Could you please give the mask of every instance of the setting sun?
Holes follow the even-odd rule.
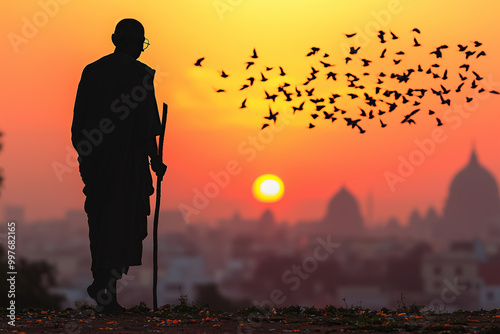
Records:
[[[284,191],[284,186],[283,182],[280,178],[275,175],[271,174],[266,174],[258,177],[253,184],[253,193],[256,199],[262,202],[275,202],[281,199],[283,195]]]

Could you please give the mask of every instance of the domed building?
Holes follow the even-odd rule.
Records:
[[[451,240],[470,240],[486,236],[489,228],[500,216],[500,200],[497,182],[491,173],[479,163],[475,149],[473,149],[470,158],[469,163],[460,171],[456,174],[451,183],[447,200],[444,209],[441,223],[438,230],[439,237]]]
[[[335,194],[329,203],[326,214],[322,222],[326,230],[330,231],[338,235],[343,235],[353,236],[362,234],[364,232],[363,221],[356,198],[344,187],[342,187],[337,194]]]

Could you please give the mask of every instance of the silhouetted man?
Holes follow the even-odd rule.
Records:
[[[83,191],[86,196],[84,207],[88,217],[90,246],[92,259],[91,268],[94,280],[87,289],[88,295],[98,303],[98,310],[105,313],[112,313],[124,311],[117,301],[116,281],[128,272],[129,266],[141,265],[143,239],[147,236],[147,217],[150,213],[149,197],[154,192],[148,156],[151,160],[151,167],[158,177],[164,175],[166,167],[159,159],[157,152],[156,136],[160,134],[161,126],[153,85],[154,70],[136,60],[149,44],[144,35],[144,29],[141,23],[133,19],[124,19],[118,23],[112,36],[113,43],[116,47],[114,52],[86,66],[83,72],[76,97],[72,127],[72,142],[79,155],[80,172],[84,185]]]

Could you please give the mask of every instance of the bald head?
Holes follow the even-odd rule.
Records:
[[[126,53],[132,55],[136,60],[143,50],[143,45],[145,38],[144,34],[145,32],[143,25],[138,21],[134,19],[129,18],[121,20],[116,26],[112,37],[113,44],[116,46],[117,51]]]

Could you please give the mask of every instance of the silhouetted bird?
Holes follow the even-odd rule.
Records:
[[[227,75],[223,70],[221,73],[221,77],[226,78],[230,75]]]
[[[350,54],[352,55],[357,54],[358,50],[359,52],[360,47],[356,48],[352,47],[350,47]]]
[[[361,112],[360,116],[365,117],[367,116],[366,112],[361,108],[357,107],[361,110]]]
[[[392,38],[393,40],[398,39],[398,38],[391,30],[390,32],[392,36]]]
[[[317,105],[316,107],[316,111],[320,111],[326,106],[322,105]]]
[[[362,120],[361,119],[353,120],[350,118],[344,118],[347,122],[347,126],[351,126],[351,128],[353,128],[359,125],[357,123]]]
[[[440,49],[438,48],[434,51],[429,53],[431,54],[435,54],[436,56],[436,58],[442,58],[442,53]]]
[[[202,66],[201,63],[205,58],[203,57],[201,58],[199,58],[194,65],[196,66],[200,66],[200,67]]]
[[[447,94],[451,91],[449,90],[447,90],[443,85],[440,85],[440,86],[442,90],[442,94]]]
[[[246,79],[246,80],[250,81],[250,85],[253,85],[255,79],[252,77]]]
[[[459,51],[462,52],[466,50],[468,46],[464,46],[460,44],[458,44]]]
[[[335,82],[336,80],[336,73],[330,72],[327,74],[327,79],[332,78]]]
[[[384,58],[385,56],[385,52],[386,54],[387,49],[384,49],[381,54],[380,57],[380,58]]]
[[[429,110],[429,115],[432,115],[436,113],[432,110]]]
[[[349,57],[346,57],[345,60],[345,64],[346,64],[351,60],[353,59]]]
[[[474,89],[478,87],[475,81],[476,80],[473,80],[471,86],[472,89]]]
[[[326,68],[332,66],[331,64],[321,61],[319,62]]]
[[[301,91],[298,90],[296,85],[295,90],[297,94],[297,97],[301,97],[302,95],[301,96]]]
[[[269,71],[273,69],[273,67],[266,67],[266,71]]]
[[[405,116],[402,122],[400,123],[404,123],[406,122],[410,123],[411,119],[411,117],[417,113],[420,109],[415,109],[417,110],[413,110],[410,114],[405,115]]]
[[[471,65],[465,64],[462,65],[458,67],[461,68],[465,68],[466,71],[468,71],[470,66]]]
[[[308,128],[310,129],[315,127],[316,126],[311,123],[310,122]]]
[[[468,78],[459,73],[460,78],[463,82],[464,81]]]
[[[310,99],[310,101],[316,104],[320,102],[324,102],[324,98],[319,98],[321,99]]]
[[[318,117],[318,114],[311,114],[311,116],[314,120],[315,119]]]
[[[348,93],[350,94],[346,94],[352,98],[350,99],[354,99],[358,97],[358,95],[352,93]]]
[[[275,124],[277,120],[277,114],[278,116],[279,112],[273,113],[270,107],[269,108],[269,116],[265,116],[264,118],[269,120],[273,120],[274,122]]]
[[[461,89],[464,84],[464,82],[463,82],[457,87],[456,91],[457,93],[461,91]]]
[[[447,70],[445,70],[445,71],[442,78],[443,80],[447,80],[448,76],[447,78]]]
[[[401,59],[398,60],[394,59],[393,60],[395,65],[399,64],[401,61]]]
[[[333,115],[333,113],[329,113],[325,111],[323,111],[325,119],[331,119]]]
[[[249,87],[248,85],[244,84],[240,89],[240,91],[245,89]]]
[[[450,101],[451,103],[450,99],[447,99],[445,100],[442,95],[439,95],[441,100],[441,104],[448,104],[446,105],[450,106]]]
[[[296,111],[301,111],[303,110],[304,102],[302,102],[299,107],[293,107],[292,105],[293,111],[294,114]]]
[[[312,51],[307,54],[307,56],[311,56],[317,53],[320,49],[316,47],[312,47],[311,49]]]
[[[419,35],[421,33],[419,29],[417,28],[415,28],[411,31],[417,32]]]
[[[474,46],[477,47],[481,46],[483,44],[477,41],[474,41]]]
[[[268,80],[263,74],[261,71],[260,75],[261,73],[261,82],[264,82]]]
[[[384,102],[387,103],[389,106],[389,112],[391,112],[396,109],[397,105],[398,104],[394,103]]]
[[[421,45],[417,40],[414,36],[414,45],[412,46],[417,47],[421,46]]]
[[[436,95],[441,95],[441,91],[437,91],[432,88],[431,89],[432,93]]]
[[[379,35],[377,35],[380,40],[380,43],[384,43],[386,42],[384,38],[385,32],[381,30],[380,30],[378,34]]]
[[[266,92],[268,91],[265,91],[266,97],[266,99],[272,99],[273,101],[274,103],[277,96],[276,94],[270,95]]]
[[[266,123],[262,125],[264,126],[261,127],[261,130],[269,126],[270,125]]]
[[[251,58],[256,59],[258,58],[255,47],[253,50],[253,54],[252,54]]]
[[[245,63],[247,64],[246,68],[247,70],[250,66],[255,65],[253,64],[255,63],[250,61]]]
[[[387,124],[384,124],[380,118],[379,120],[382,128],[383,128],[387,126]]]
[[[369,66],[369,65],[372,61],[365,59],[361,59],[363,63],[363,65],[364,67]]]
[[[500,94],[498,91],[494,90],[490,90],[490,93],[496,94]]]
[[[486,56],[486,53],[483,51],[481,51],[481,52],[477,54],[476,58],[479,58],[481,56]]]
[[[242,108],[246,108],[246,103],[247,99],[245,97],[245,99],[242,103],[240,107],[242,110]]]
[[[336,94],[332,94],[332,97],[329,98],[330,103],[329,101],[330,105],[331,104],[335,103],[335,99],[341,96],[342,95]]]
[[[466,97],[466,102],[468,103],[472,101],[474,99],[471,97]]]
[[[312,90],[306,90],[308,89],[305,90],[307,94],[307,96],[312,96],[314,91],[314,88],[310,89]]]
[[[467,51],[466,54],[466,59],[468,59],[468,58],[476,53],[476,51]]]
[[[225,90],[223,89],[213,89],[218,93],[225,92]]]
[[[280,76],[285,76],[286,74],[281,66],[280,68],[279,66],[280,70]]]
[[[439,126],[442,126],[443,124],[439,118],[436,118],[437,122],[438,127]]]
[[[354,34],[345,34],[347,38],[350,38],[356,35],[356,33],[352,33]]]
[[[482,77],[474,71],[471,72],[475,75],[477,81],[478,80],[479,81],[483,79],[483,77]]]

